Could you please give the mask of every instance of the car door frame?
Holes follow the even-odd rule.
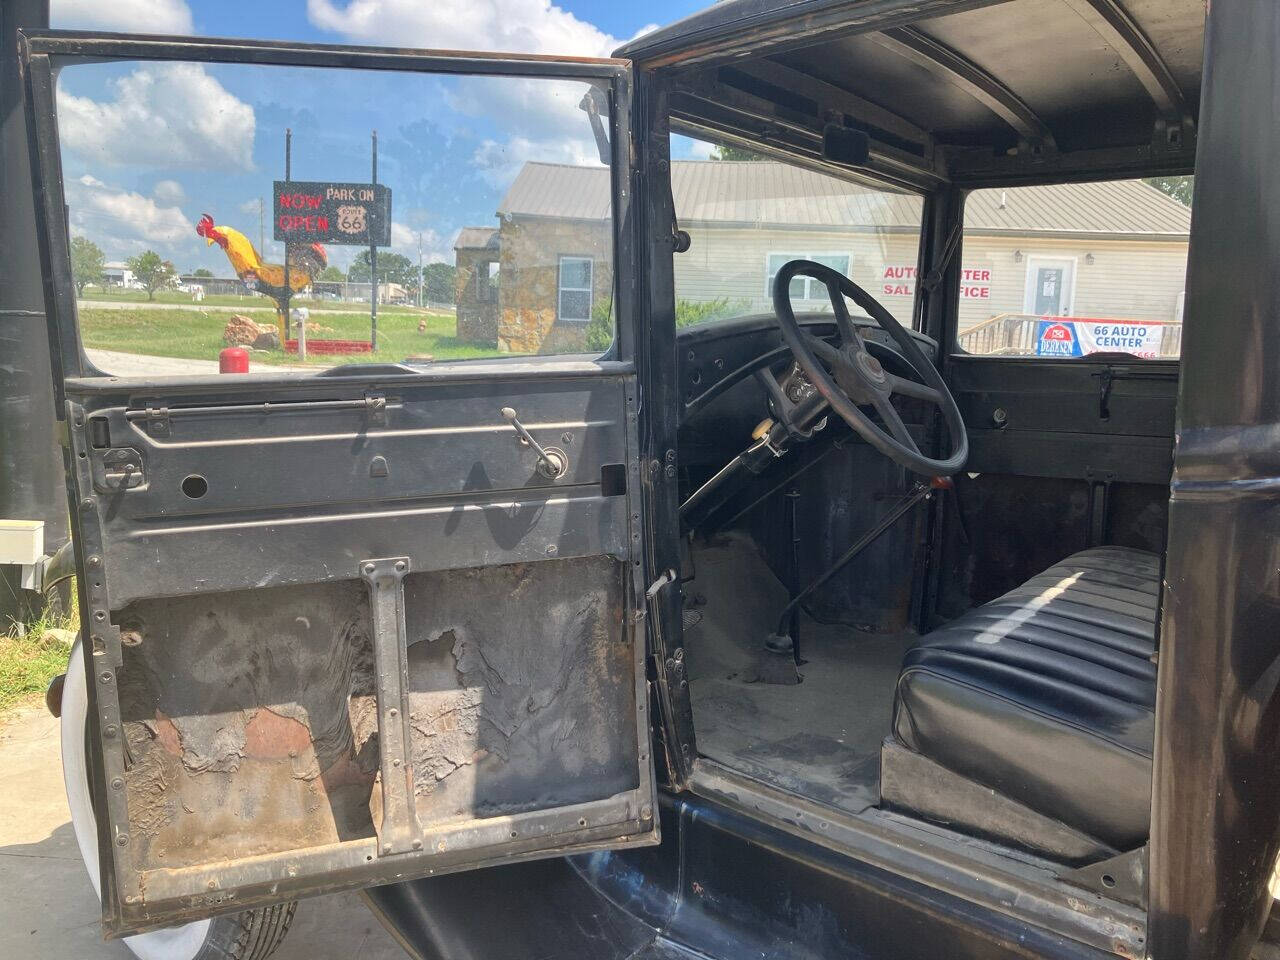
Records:
[[[645,614],[655,594],[646,588],[652,568],[645,537],[651,501],[640,483],[648,446],[639,433],[645,363],[636,362],[641,322],[636,235],[644,219],[631,211],[637,180],[631,129],[632,81],[629,61],[195,38],[103,35],[68,31],[25,31],[18,36],[31,142],[38,233],[57,412],[71,500],[85,664],[90,683],[90,722],[86,737],[94,790],[109,815],[97,818],[104,927],[113,936],[290,898],[532,858],[651,844],[660,840],[649,724],[650,691],[645,672]],[[55,102],[55,69],[63,64],[108,61],[166,61],[341,68],[440,74],[577,79],[607,84],[613,99],[611,117],[615,338],[611,351],[590,365],[573,358],[548,358],[504,368],[518,379],[581,375],[587,366],[634,377],[626,398],[625,430],[630,570],[625,576],[624,623],[634,650],[638,785],[625,795],[540,812],[544,837],[478,845],[482,858],[443,863],[387,861],[359,850],[315,849],[296,859],[316,867],[295,881],[248,858],[234,864],[236,883],[230,892],[210,875],[210,895],[177,889],[163,902],[186,905],[159,913],[142,910],[136,875],[115,854],[130,842],[113,824],[129,824],[123,777],[125,765],[115,671],[121,663],[120,630],[112,625],[105,578],[84,575],[104,562],[103,535],[93,499],[76,500],[76,489],[92,489],[83,411],[72,395],[119,395],[179,389],[186,398],[225,392],[228,383],[217,375],[125,378],[106,376],[89,361],[81,344],[71,272]],[[483,378],[485,368],[419,371],[378,365],[337,377],[309,373],[291,377],[240,375],[235,382],[243,392],[301,393],[336,384],[349,391],[388,382],[428,385]],[[614,818],[596,821],[594,811]]]

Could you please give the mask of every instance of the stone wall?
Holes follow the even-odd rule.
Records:
[[[477,265],[489,263],[497,258],[497,250],[485,249],[458,249],[455,256],[455,297],[457,320],[457,338],[463,342],[473,344],[496,345],[498,340],[498,314],[499,306],[496,291],[492,300],[482,302],[477,296],[476,273]]]
[[[500,230],[501,276],[497,338],[499,349],[515,353],[570,353],[584,351],[588,323],[558,319],[559,261],[561,256],[590,257],[593,262],[593,311],[611,298],[613,282],[611,225],[609,221],[580,221],[528,218],[517,218],[502,223]]]

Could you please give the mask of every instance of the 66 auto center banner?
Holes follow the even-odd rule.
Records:
[[[1163,324],[1049,317],[1038,319],[1035,349],[1036,356],[1059,357],[1078,357],[1100,352],[1126,353],[1140,358],[1155,359],[1160,357],[1165,327]]]

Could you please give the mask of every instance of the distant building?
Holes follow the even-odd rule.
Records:
[[[131,287],[137,284],[136,278],[132,271],[122,262],[108,262],[104,264],[102,272],[104,285],[113,286]]]
[[[471,343],[498,344],[498,279],[500,270],[499,229],[490,227],[465,227],[460,232],[455,244],[455,301],[457,313],[457,335],[461,340]]]
[[[1179,322],[1190,226],[1190,210],[1139,180],[977,191],[967,201],[959,309],[961,333],[997,315],[1026,314]],[[699,302],[726,301],[734,315],[771,312],[772,277],[783,263],[796,258],[814,259],[839,269],[878,298],[902,322],[909,325],[915,292],[922,200],[915,195],[887,193],[799,167],[768,161],[677,161],[672,164],[672,186],[680,227],[690,233],[692,249],[675,257],[676,299]],[[498,228],[465,228],[456,244],[459,336],[492,342],[495,328],[498,348],[521,352],[564,352],[582,345],[593,312],[608,309],[612,292],[609,169],[530,162],[523,167],[498,207]],[[792,296],[798,310],[826,308],[826,292],[815,283],[796,280]]]

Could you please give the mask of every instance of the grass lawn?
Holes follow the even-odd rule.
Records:
[[[224,344],[221,333],[230,317],[228,313],[185,310],[99,308],[85,307],[78,311],[85,347],[139,354],[187,359],[216,360]],[[459,341],[456,336],[456,318],[451,312],[379,313],[377,352],[349,355],[308,355],[307,364],[325,368],[348,362],[399,362],[408,356],[431,355],[438,360],[498,356],[496,348]],[[367,313],[313,313],[310,321],[323,329],[309,333],[309,339],[338,339],[369,340],[370,320]],[[253,361],[274,364],[298,364],[297,354],[274,351],[252,354]],[[248,309],[243,313],[261,323],[275,323],[274,310]],[[426,320],[426,332],[418,332],[419,323]]]
[[[87,286],[79,299],[91,301],[116,302],[149,302],[145,291],[128,289]],[[209,294],[199,304],[211,306],[241,306],[247,310],[258,309],[270,301],[259,295]],[[325,310],[342,310],[353,305],[341,301],[295,297],[291,302],[291,306]],[[153,302],[192,304],[196,303],[190,294],[174,290],[163,290],[155,293]],[[420,314],[440,311],[406,304],[383,304],[379,303],[379,314],[397,312]]]
[[[46,631],[52,628],[75,630],[79,628],[74,617],[67,618],[47,616],[24,631],[16,628],[0,635],[0,714],[19,704],[36,700],[43,695],[51,678],[66,671],[70,648],[58,638],[46,636]]]

